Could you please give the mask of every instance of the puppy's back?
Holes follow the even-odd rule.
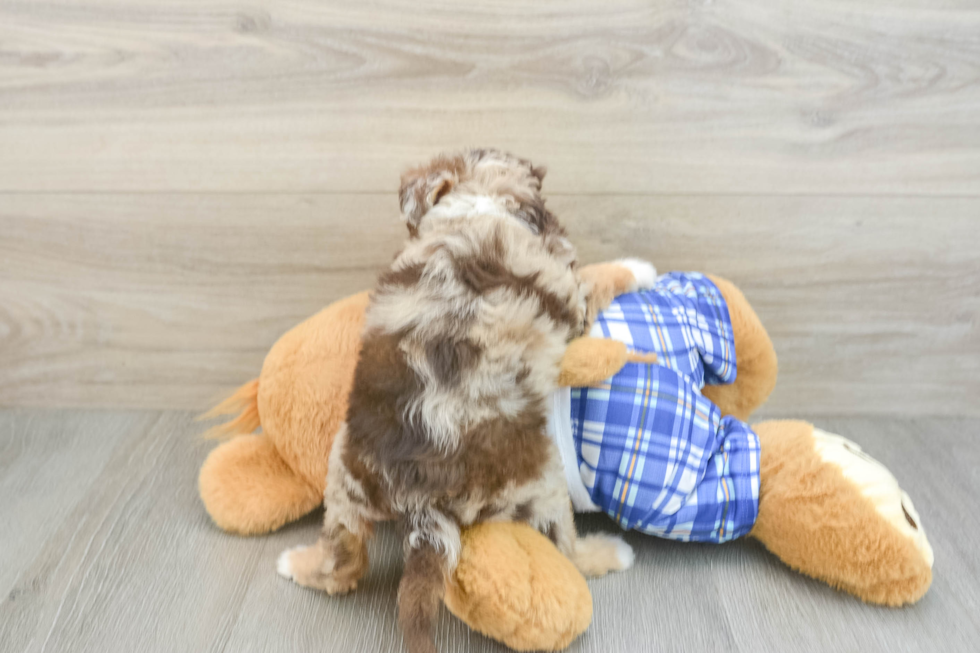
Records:
[[[406,372],[387,378],[371,377],[380,387],[363,389],[375,395],[383,387],[392,393],[384,400],[397,405],[406,428],[419,430],[410,440],[428,440],[437,449],[449,455],[462,445],[461,436],[480,424],[499,417],[514,418],[539,404],[555,386],[560,359],[567,341],[581,329],[585,306],[573,268],[574,252],[560,233],[539,236],[515,221],[489,216],[447,221],[442,227],[410,243],[380,279],[366,317],[365,351],[374,346],[391,350],[385,357]],[[401,388],[390,384],[396,376],[405,380]]]

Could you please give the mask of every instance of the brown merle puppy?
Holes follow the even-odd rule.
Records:
[[[283,552],[278,570],[300,584],[338,594],[353,589],[367,567],[366,543],[374,521],[398,518],[405,523],[405,568],[399,590],[399,618],[410,652],[435,651],[430,628],[460,550],[460,527],[491,519],[524,520],[547,535],[585,574],[598,575],[628,566],[633,554],[618,537],[599,535],[577,538],[560,455],[546,432],[545,400],[557,386],[560,360],[569,341],[585,332],[590,311],[587,288],[576,271],[576,252],[539,194],[544,171],[521,159],[493,150],[470,150],[454,156],[443,156],[404,175],[399,199],[411,238],[380,281],[370,303],[346,421],[332,448],[325,495],[326,514],[322,535],[314,546]]]

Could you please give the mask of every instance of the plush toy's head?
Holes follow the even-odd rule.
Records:
[[[495,149],[471,149],[455,154],[445,154],[403,173],[399,195],[402,214],[412,237],[446,219],[463,217],[472,214],[503,214],[521,220],[537,234],[557,227],[557,222],[553,215],[545,209],[541,193],[541,184],[545,174],[545,168],[535,166],[529,161]]]

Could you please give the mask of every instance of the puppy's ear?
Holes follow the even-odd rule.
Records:
[[[403,218],[406,222],[410,232],[414,235],[423,216],[446,194],[451,191],[456,182],[457,176],[450,170],[427,167],[414,169],[407,172],[402,176],[399,194],[400,205]]]
[[[544,166],[531,166],[531,174],[539,180],[539,185],[543,180],[547,172],[547,168]]]

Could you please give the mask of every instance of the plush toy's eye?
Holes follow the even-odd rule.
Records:
[[[918,527],[915,521],[911,516],[904,504],[904,502],[902,502],[901,506],[905,517],[907,521],[912,527],[914,529],[918,530]]]

